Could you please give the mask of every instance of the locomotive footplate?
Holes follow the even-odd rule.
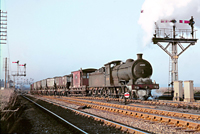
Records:
[[[133,85],[130,85],[133,87],[131,88],[136,90],[139,89],[137,90],[142,89],[159,89],[159,84],[137,84]]]

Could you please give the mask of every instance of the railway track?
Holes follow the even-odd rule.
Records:
[[[185,113],[175,112],[163,110],[154,109],[157,107],[151,106],[147,106],[135,104],[129,104],[132,106],[122,105],[114,104],[99,102],[84,100],[82,100],[78,99],[81,101],[91,103],[102,105],[113,107],[119,108],[126,109],[134,111],[142,112],[147,113],[151,113],[160,115],[171,116],[177,117],[190,119],[195,120],[199,120],[200,122],[200,115],[198,114],[191,114]],[[79,100],[77,99],[72,99],[75,100]]]
[[[140,134],[146,134],[149,132],[144,131],[131,127],[128,126],[120,123],[109,120],[106,119],[98,116],[87,113],[82,111],[65,106],[51,101],[45,100],[47,102],[63,108],[66,109],[68,109],[76,113],[76,114],[84,116],[90,118],[94,119],[94,120],[102,123],[108,126],[110,126],[116,128],[117,128],[116,132],[113,133],[117,133],[119,131],[121,134],[122,130],[124,132]],[[57,114],[42,106],[29,98],[25,96],[22,96],[27,99],[36,105],[44,110],[57,118],[65,123],[66,123],[78,130],[79,132],[84,133],[89,133],[87,132],[85,131],[84,128],[77,127],[77,126],[71,123],[63,118]],[[85,123],[86,124],[89,122]],[[90,133],[92,132],[88,132]],[[94,133],[93,131],[92,133]]]
[[[49,96],[45,96],[45,98],[53,99],[59,101],[63,101],[69,103],[73,103],[73,104],[85,106],[106,111],[108,111],[125,115],[139,118],[152,121],[166,123],[169,125],[173,125],[185,128],[189,128],[192,132],[192,130],[196,131],[200,131],[200,115],[194,114],[190,114],[177,112],[173,112],[164,110],[159,110],[151,108],[147,108],[131,106],[114,104],[108,103],[99,102],[87,100],[84,100],[71,97],[70,98],[64,97],[64,99],[62,98],[57,98]]]
[[[85,134],[89,134],[88,133],[74,125],[63,118],[53,112],[42,106],[34,101],[27,97],[22,95],[22,97],[23,97],[33,103],[40,108],[48,113],[49,113],[53,116],[59,119],[60,120],[61,120],[67,124],[71,126],[77,130],[79,130],[77,131]]]
[[[184,108],[195,109],[199,109],[200,111],[200,102],[182,102],[180,101],[178,102],[166,100],[150,101],[134,100],[127,99],[127,102],[132,103],[138,103],[157,106],[159,105],[160,106],[168,106],[178,108]],[[124,101],[124,99],[114,98],[108,98],[92,97],[79,97],[77,98],[83,99],[98,100],[114,101]]]

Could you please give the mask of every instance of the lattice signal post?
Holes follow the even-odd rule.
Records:
[[[14,86],[15,84],[15,76],[20,77],[20,76],[24,76],[25,78],[26,74],[26,63],[24,64],[19,64],[19,60],[16,62],[11,62],[13,63],[17,63],[17,72],[13,71],[12,74],[14,81]],[[22,66],[24,67],[24,71],[19,71],[19,67]]]
[[[194,20],[193,15],[190,20],[179,20],[179,23],[188,24],[191,26],[191,30],[189,29],[176,29],[175,23],[176,25],[177,21],[175,20],[161,20],[161,23],[173,23],[173,29],[161,28],[160,28],[156,25],[155,33],[153,36],[152,40],[154,44],[156,44],[170,56],[170,79],[169,77],[170,82],[169,83],[172,87],[173,90],[173,81],[178,81],[178,59],[181,54],[191,46],[196,44],[194,43],[196,43],[198,39],[196,37],[196,30],[194,30]],[[180,43],[185,43],[189,44],[185,47],[182,47],[184,46]],[[162,45],[160,44],[163,43],[168,43],[165,47]],[[181,52],[178,52],[178,47],[180,47]]]

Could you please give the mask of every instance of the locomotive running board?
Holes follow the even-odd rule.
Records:
[[[137,90],[142,89],[159,89],[159,84],[136,84],[134,85],[130,85],[133,87],[131,88]]]

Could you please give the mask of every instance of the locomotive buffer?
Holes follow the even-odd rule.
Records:
[[[196,37],[196,30],[194,30],[194,20],[193,15],[190,20],[179,20],[179,23],[183,23],[188,24],[191,26],[191,30],[189,29],[181,29],[175,30],[176,26],[174,25],[178,22],[175,20],[161,20],[161,23],[173,23],[173,30],[165,28],[158,28],[157,24],[156,26],[155,33],[153,36],[154,36],[152,39],[153,43],[156,44],[170,56],[170,60],[169,81],[169,86],[171,85],[173,91],[173,83],[174,81],[178,81],[178,60],[179,56],[191,46],[196,44],[194,43],[196,43],[198,39]],[[165,47],[162,45],[161,44],[162,42],[167,43],[168,43]],[[180,43],[185,43],[189,44],[185,47],[182,47],[184,46]],[[180,52],[178,52],[178,47],[180,47]]]

